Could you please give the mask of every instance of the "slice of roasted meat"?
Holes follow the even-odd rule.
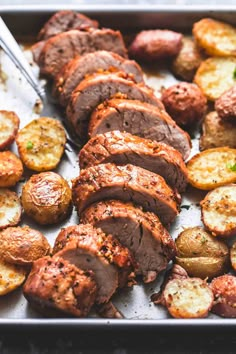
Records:
[[[189,135],[176,124],[172,118],[168,115],[166,111],[153,105],[153,102],[142,102],[137,96],[135,100],[120,99],[114,98],[99,105],[93,112],[91,116],[88,130],[89,138],[99,134],[114,130],[126,131],[134,135],[160,142],[166,143],[182,153],[181,154],[185,160],[189,157],[191,150],[191,141]]]
[[[55,96],[58,98],[61,105],[66,106],[70,98],[71,93],[82,80],[88,75],[97,72],[101,72],[105,70],[120,70],[130,75],[133,75],[134,80],[137,82],[143,82],[143,75],[142,71],[140,67],[135,61],[126,59],[115,53],[102,50],[78,56],[70,61],[61,69],[55,79],[53,91]]]
[[[121,33],[110,29],[90,29],[85,30],[72,30],[58,34],[48,39],[43,46],[37,62],[41,70],[41,72],[52,77],[55,77],[62,67],[65,64],[76,56],[91,52],[95,52],[97,50],[103,50],[112,51],[126,58],[127,54],[126,48]],[[38,59],[35,56],[34,59]]]
[[[78,317],[83,317],[87,316],[93,304],[94,304],[97,292],[97,287],[93,277],[92,271],[83,271],[68,262],[64,259],[59,257],[52,257],[46,256],[35,261],[28,277],[24,285],[23,291],[24,295],[30,304],[47,316],[53,316],[64,313]]]
[[[131,255],[127,248],[123,247],[119,242],[110,235],[105,235],[101,229],[94,228],[92,225],[85,225],[81,224],[79,225],[70,226],[61,230],[55,242],[54,251],[56,255],[61,257],[78,267],[84,270],[92,270],[94,273],[94,277],[97,284],[98,290],[96,301],[99,304],[108,302],[119,286],[122,289],[129,281],[132,281],[133,264],[133,260]]]
[[[155,280],[160,271],[164,270],[169,262],[175,255],[175,244],[171,237],[154,213],[141,211],[142,209],[135,207],[130,203],[125,203],[115,200],[109,200],[93,204],[82,213],[80,218],[81,222],[88,223],[100,228],[107,234],[112,234],[114,238],[118,239],[121,243],[131,251],[137,264],[136,273],[143,276],[144,282],[148,283]]]
[[[181,154],[173,148],[165,144],[135,136],[129,133],[117,131],[113,131],[98,135],[90,139],[86,145],[82,148],[79,154],[79,164],[81,169],[99,164],[112,162],[118,165],[122,165],[130,163],[161,175],[172,188],[176,188],[179,192],[183,192],[187,185],[187,169],[185,165]]]
[[[74,11],[68,10],[63,10],[55,13],[49,19],[44,25],[40,31],[38,35],[38,40],[44,40],[71,29],[92,28],[98,28],[98,22],[89,18],[82,14]]]
[[[178,196],[166,183],[163,177],[142,168],[132,165],[117,166],[111,163],[107,164],[102,164],[90,167],[81,171],[80,176],[73,180],[72,195],[73,193],[73,200],[79,214],[91,204],[98,201],[109,199],[116,199],[124,201],[129,201],[142,206],[145,210],[155,212],[164,224],[169,224],[174,220],[178,213]]]
[[[122,72],[106,72],[108,73],[95,74],[88,77],[81,81],[79,85],[75,89],[72,94],[66,110],[67,116],[76,133],[83,143],[87,137],[88,125],[91,114],[96,107],[105,100],[117,95],[122,98],[135,99],[153,104],[161,110],[165,108],[164,107],[160,100],[156,97],[151,89],[143,84],[142,83],[138,84],[133,81],[133,76]]]

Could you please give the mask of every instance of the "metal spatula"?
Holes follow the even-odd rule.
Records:
[[[46,93],[44,87],[41,87],[38,81],[32,72],[31,68],[18,44],[8,28],[5,23],[0,16],[0,45],[5,52],[20,71],[27,81],[31,86],[37,94],[43,103],[43,109],[40,114],[43,116],[47,116],[49,111],[47,108],[49,104],[52,105],[52,103]],[[81,147],[79,143],[75,141],[75,139],[70,136],[70,138],[67,133],[67,139],[69,144],[77,148]],[[67,132],[68,128],[65,120],[62,120],[62,122],[65,127]]]

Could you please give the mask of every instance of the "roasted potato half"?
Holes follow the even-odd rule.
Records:
[[[169,312],[173,317],[178,318],[202,318],[207,316],[213,304],[213,294],[211,290],[206,282],[199,278],[188,278],[184,279],[174,279],[169,281],[166,285],[163,294],[165,304]]]
[[[233,123],[236,128],[235,122],[236,124],[236,82],[235,80],[235,85],[221,95],[215,102],[215,109],[222,120],[223,121],[229,121]],[[236,67],[235,69],[235,76],[236,74]],[[236,142],[236,137],[235,140]]]
[[[226,272],[229,264],[229,250],[227,245],[223,242],[218,240],[200,227],[194,227],[186,229],[180,233],[176,240],[176,263],[184,268],[187,272],[189,276],[203,278],[201,279],[212,278]]]
[[[220,147],[218,148],[208,149],[197,154],[190,159],[187,164],[188,175],[189,183],[193,186],[199,189],[206,190],[210,190],[223,185],[236,182],[236,174],[235,170],[236,160],[236,149],[232,149],[227,147]]]
[[[66,136],[65,131],[61,123],[57,120],[52,118],[46,117],[42,117],[32,121],[22,129],[18,133],[16,140],[17,145],[20,156],[22,160],[26,167],[30,169],[38,172],[51,170],[55,168],[59,163],[64,152],[66,141]]]
[[[201,206],[202,220],[205,226],[213,235],[217,236],[228,237],[236,235],[236,184],[230,184],[215,189],[207,194],[200,204]]]
[[[204,150],[212,148],[221,147],[227,146],[231,148],[236,148],[236,125],[225,121],[221,120],[216,111],[214,111],[207,114],[202,124],[202,133],[199,144],[200,144],[200,150]]]
[[[214,57],[206,59],[202,62],[197,71],[194,78],[194,82],[198,85],[207,98],[209,100],[214,101],[220,97],[224,92],[232,87],[235,83],[235,77],[236,57],[224,57],[226,58],[218,57]]]
[[[50,252],[50,246],[47,240],[44,235],[40,232],[31,228],[28,225],[23,227],[9,227],[5,229],[0,232],[0,257],[9,263],[17,264],[22,265],[31,265],[33,261],[46,255]]]
[[[236,277],[232,275],[226,274],[228,275],[223,275],[212,280],[211,284],[210,286],[213,292],[214,296],[214,304],[212,308],[212,312],[213,312],[220,316],[230,318],[235,318],[236,316]]]
[[[65,219],[71,209],[72,198],[72,194],[71,189],[67,181],[58,174],[53,172],[42,172],[42,173],[33,175],[24,185],[22,189],[22,195],[21,197],[22,205],[26,214],[33,218],[34,220],[40,224],[53,224],[61,221]]]
[[[21,286],[24,281],[26,277],[26,270],[24,267],[11,264],[8,263],[1,259],[0,260],[0,296],[7,294],[7,293],[11,292]]]
[[[0,110],[0,150],[3,150],[9,147],[13,142],[14,141],[17,134],[19,128],[20,120],[18,116],[17,116],[15,112],[11,111]]]
[[[4,152],[0,152],[0,187],[11,187],[15,185],[20,179],[23,173],[23,166],[21,161],[15,154],[10,151],[2,151]]]
[[[194,24],[193,29],[193,34],[196,41],[199,47],[203,48],[208,55],[213,56],[236,56],[236,28],[228,24],[209,18],[204,18]]]
[[[20,221],[22,210],[20,200],[15,192],[12,191],[8,189],[2,188],[0,188],[0,230],[8,227],[17,225]]]
[[[184,37],[182,41],[182,47],[180,51],[173,61],[171,69],[175,76],[185,81],[192,81],[197,70],[201,63],[203,59],[195,43],[192,38],[186,37]]]
[[[236,240],[232,245],[230,249],[230,258],[231,264],[234,270],[236,271]]]

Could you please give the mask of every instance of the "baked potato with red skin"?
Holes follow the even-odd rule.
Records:
[[[229,121],[233,123],[236,123],[236,85],[233,86],[233,87],[223,93],[215,102],[215,109],[221,119],[225,121]]]
[[[189,276],[198,277],[203,279],[210,278],[223,274],[228,270],[229,262],[229,250],[227,245],[222,241],[220,241],[200,227],[191,227],[193,228],[188,228],[179,234],[175,242],[177,251],[175,262],[186,270]]]
[[[230,249],[230,258],[231,264],[235,272],[236,270],[236,242],[235,240]]]
[[[22,227],[9,227],[0,232],[0,238],[1,242],[0,251],[0,256],[4,261],[15,264],[24,265],[31,265],[33,261],[46,255],[50,252],[50,246],[46,238],[42,233],[37,230],[33,229],[28,226]]]
[[[58,174],[54,172],[43,172],[38,174],[33,175],[23,186],[21,199],[23,208],[26,214],[34,219],[38,223],[44,225],[58,223],[66,218],[71,209],[72,203],[72,192],[66,180]]]
[[[174,75],[181,79],[185,81],[191,82],[193,79],[195,74],[203,59],[195,43],[192,39],[188,37],[184,37],[182,41],[182,47],[172,63],[171,68]]]
[[[205,97],[199,88],[194,84],[186,82],[181,82],[169,87],[163,91],[162,96],[162,101],[167,111],[170,115],[176,122],[179,126],[189,126],[198,122],[202,119],[206,112],[207,106],[207,101]]]
[[[210,285],[214,295],[214,304],[211,311],[220,316],[225,317],[235,318],[236,316],[236,277],[232,275],[228,274],[218,277],[213,279]]]
[[[165,30],[158,30],[150,30],[142,31],[138,33],[131,44],[129,48],[129,53],[131,57],[138,61],[152,62],[156,60],[172,58],[178,54],[181,48],[182,44],[182,34],[173,31]]]

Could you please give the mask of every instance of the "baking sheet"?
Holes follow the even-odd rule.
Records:
[[[154,305],[150,301],[150,296],[159,289],[162,279],[162,275],[155,282],[145,285],[141,282],[131,288],[120,290],[113,298],[114,303],[125,316],[125,320],[111,320],[92,318],[95,314],[91,313],[91,319],[44,319],[28,305],[22,294],[21,289],[0,298],[0,326],[19,324],[30,325],[48,325],[95,326],[126,326],[130,327],[143,325],[147,326],[152,325],[169,326],[179,324],[184,326],[188,324],[199,325],[209,324],[216,325],[236,324],[236,320],[221,319],[211,313],[207,319],[201,320],[172,320],[163,307]],[[178,30],[190,30],[192,23],[202,17],[210,16],[233,23],[236,19],[236,10],[231,12],[225,11],[205,12],[195,10],[169,11],[165,9],[151,11],[141,11],[123,9],[100,11],[95,12],[88,8],[84,13],[99,20],[104,25],[114,28],[120,28],[124,31],[132,32],[142,28],[157,27],[170,28]],[[14,110],[19,116],[21,120],[21,127],[41,114],[37,111],[37,96],[18,70],[5,54],[0,50],[0,109]],[[57,8],[53,8],[47,11],[39,7],[34,9],[17,10],[13,9],[3,9],[1,14],[15,35],[24,40],[31,40],[45,21]],[[184,227],[201,225],[199,203],[206,193],[189,188],[183,197],[181,213],[171,227],[170,233],[174,238],[182,231]],[[158,96],[161,87],[167,87],[177,80],[164,68],[156,70],[145,70],[145,81],[156,90]],[[56,171],[69,181],[79,174],[77,159],[77,152],[68,147],[62,161]],[[40,229],[46,236],[52,245],[61,227],[78,223],[77,213],[73,211],[71,217],[64,222],[55,226],[40,227]],[[52,104],[46,107],[46,114],[58,119],[62,118],[63,112]],[[29,45],[23,45],[24,53],[37,77],[39,73],[37,66],[33,63]],[[21,225],[26,224],[39,229],[39,226],[23,215]],[[196,134],[193,143],[192,155],[197,152],[199,134]],[[25,178],[29,178],[30,172],[25,171]],[[17,187],[17,192],[20,196],[21,185]],[[41,84],[46,85],[45,81],[41,79]],[[12,150],[17,151],[14,144]],[[75,9],[82,12],[81,8]],[[129,21],[132,16],[133,20]]]

